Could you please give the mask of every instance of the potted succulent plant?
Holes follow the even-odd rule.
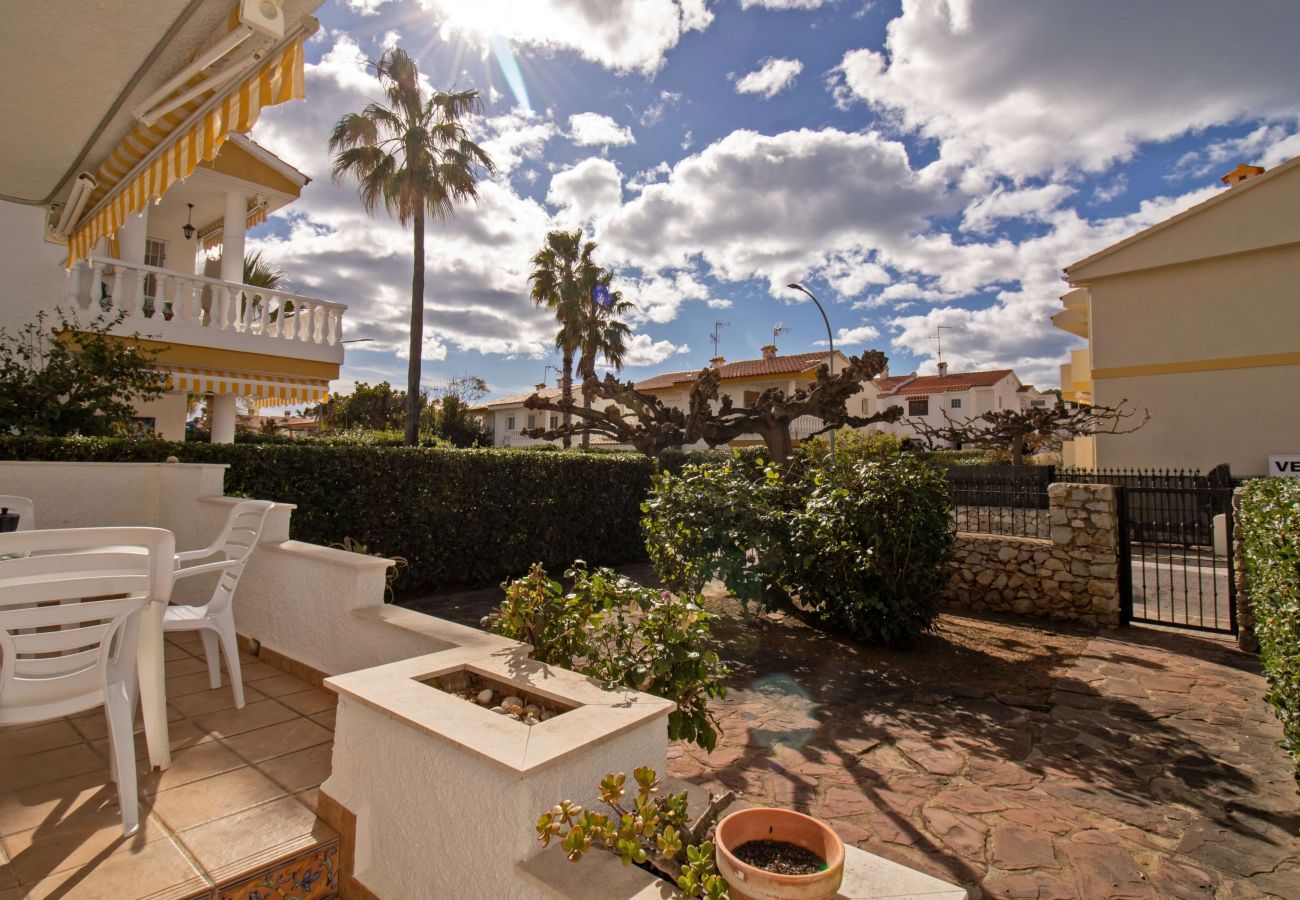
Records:
[[[843,882],[844,846],[838,835],[822,821],[794,811],[776,808],[753,808],[730,813],[718,823],[714,835],[717,871],[726,882],[731,900],[831,900]]]

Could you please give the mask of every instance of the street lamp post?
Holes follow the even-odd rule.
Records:
[[[833,336],[827,315],[822,305],[816,297],[807,289],[799,283],[789,283],[787,287],[803,293],[813,301],[822,316],[827,331],[829,350],[829,374],[834,375],[834,352]],[[835,429],[831,428],[829,435],[830,459],[830,470],[833,477],[835,470]]]

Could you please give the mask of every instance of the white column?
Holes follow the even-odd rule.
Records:
[[[148,215],[151,204],[147,204],[139,212],[128,215],[126,220],[120,228],[118,234],[118,238],[120,258],[125,262],[136,264],[143,264],[145,260]]]
[[[245,251],[245,240],[247,209],[247,195],[237,191],[228,191],[225,196],[225,207],[222,236],[221,280],[238,284],[243,283],[243,262]]]
[[[236,413],[236,395],[231,393],[213,395],[209,403],[210,407],[209,413],[210,435],[211,443],[233,443],[235,435]]]

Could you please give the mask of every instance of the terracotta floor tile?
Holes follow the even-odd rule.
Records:
[[[334,730],[336,726],[336,709],[332,709],[327,712],[311,715],[311,719],[324,727]]]
[[[139,786],[143,796],[168,790],[243,767],[245,762],[217,741],[211,741],[173,753],[173,765],[165,771],[151,770],[146,759],[141,761]]]
[[[205,666],[202,671],[190,674],[169,677],[166,682],[166,692],[169,699],[211,690],[209,678]],[[222,677],[222,688],[229,690],[229,682],[228,675],[223,667],[221,671]]]
[[[65,718],[41,723],[19,729],[0,728],[0,759],[10,761],[22,756],[80,743],[83,739],[79,731]]]
[[[87,743],[79,743],[8,761],[0,769],[0,793],[7,793],[45,782],[54,781],[104,768],[104,762]]]
[[[159,792],[153,796],[153,811],[168,827],[178,831],[205,823],[269,801],[285,797],[287,792],[261,773],[249,766]]]
[[[269,760],[258,764],[259,768],[292,794],[320,785],[330,775],[332,762],[332,742]]]
[[[223,674],[223,685],[216,689],[206,688],[206,675],[204,688],[198,692],[183,694],[178,696],[168,695],[168,702],[171,707],[186,717],[193,718],[218,711],[234,709],[235,703],[232,686]],[[266,698],[263,694],[245,684],[245,705],[249,705]]]
[[[53,824],[3,837],[5,852],[9,857],[11,872],[20,884],[30,884],[62,871],[91,865],[120,849],[139,850],[149,843],[169,835],[160,821],[143,815],[137,833],[128,838],[123,837],[120,810],[115,802],[93,814],[75,817]]]
[[[304,715],[310,715],[332,711],[336,708],[337,700],[337,695],[322,689],[310,688],[306,690],[277,697],[278,701]]]
[[[296,793],[295,797],[310,810],[315,811],[317,807],[318,797],[319,792],[318,787],[314,787],[307,790]]]
[[[284,671],[259,661],[248,663],[241,663],[245,684],[284,675]]]
[[[0,835],[6,835],[43,826],[51,827],[65,820],[93,814],[108,806],[117,809],[116,787],[109,781],[107,767],[101,770],[29,787],[16,792],[0,795]]]
[[[307,718],[298,718],[223,739],[223,743],[249,762],[256,763],[325,743],[332,743],[333,736],[332,732]]]
[[[333,832],[316,818],[314,813],[291,796],[180,832],[179,838],[207,872],[235,874],[244,861],[255,856],[269,858],[276,848],[296,842],[306,844],[315,839],[328,839],[334,836]]]
[[[310,686],[290,674],[281,674],[276,676],[257,681],[257,689],[264,694],[274,697],[301,692]]]
[[[165,667],[166,675],[169,680],[174,678],[183,677],[198,673],[206,673],[207,669],[205,658],[201,655],[197,657],[192,656],[181,659],[172,660],[167,662]]]
[[[172,838],[165,838],[145,844],[141,849],[125,848],[108,856],[92,867],[81,870],[68,870],[31,885],[25,885],[16,896],[37,900],[56,898],[60,900],[99,900],[148,896],[153,900],[169,900],[187,897],[211,884],[197,869]]]
[[[225,737],[242,733],[298,717],[295,712],[273,700],[268,699],[250,703],[242,710],[230,709],[195,716],[194,721],[201,728],[218,737]]]
[[[181,660],[195,657],[191,654],[181,647],[174,644],[168,643],[164,649],[164,658],[165,662],[170,663],[175,660]]]

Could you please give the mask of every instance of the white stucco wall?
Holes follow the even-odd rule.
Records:
[[[339,698],[331,776],[321,789],[357,815],[355,875],[370,891],[382,898],[437,897],[477,900],[548,898],[554,896],[517,872],[516,864],[543,852],[533,830],[539,815],[563,798],[597,809],[599,781],[610,772],[630,772],[645,764],[665,773],[667,737],[663,718],[652,719],[634,730],[601,741],[598,734],[579,752],[524,776],[435,738],[347,697]]]
[[[23,205],[0,200],[0,291],[0,325],[11,333],[33,319],[38,310],[52,310],[59,302],[63,283],[67,250],[64,245],[45,242],[44,235],[45,207]]]

